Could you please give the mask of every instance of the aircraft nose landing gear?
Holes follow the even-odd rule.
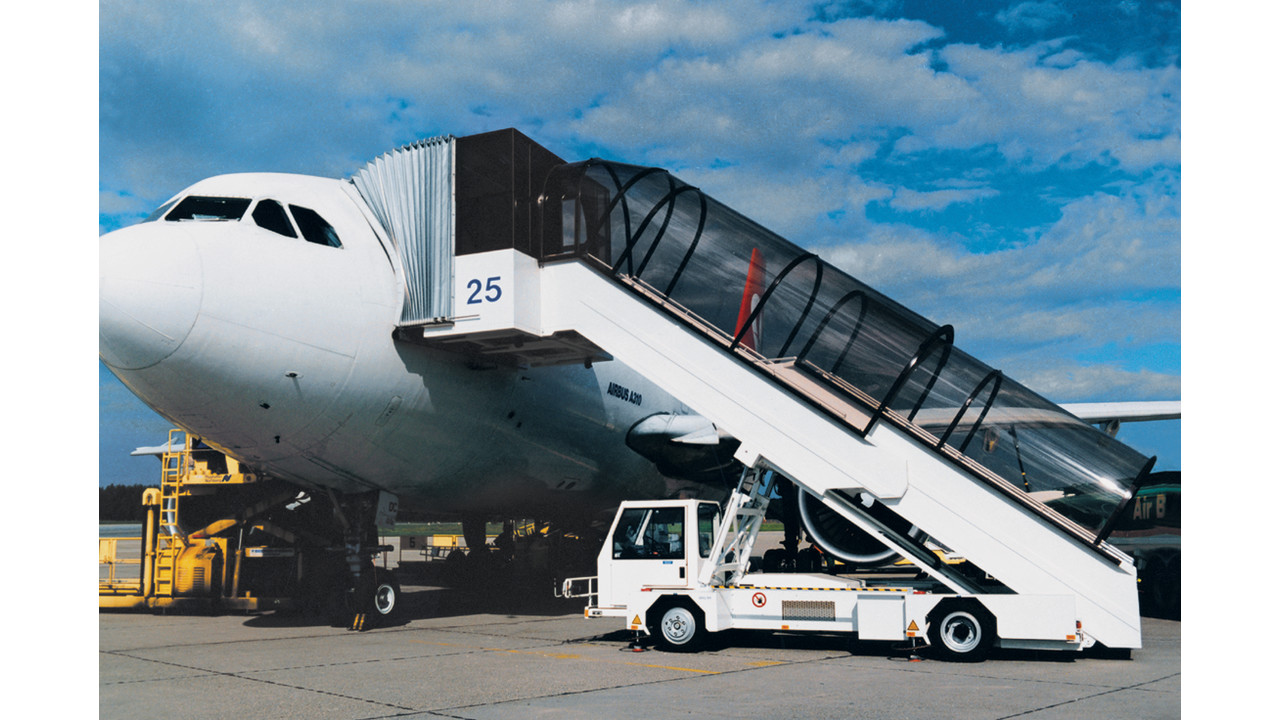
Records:
[[[349,586],[346,595],[346,607],[350,621],[348,629],[354,631],[364,631],[380,625],[386,625],[394,618],[402,604],[400,587],[392,571],[374,566],[374,558],[382,552],[391,551],[392,547],[377,544],[379,524],[394,524],[394,510],[388,513],[383,509],[390,503],[393,509],[395,500],[387,501],[385,493],[374,493],[349,498],[344,510],[338,513],[344,527],[346,560],[349,576]]]
[[[390,570],[379,568],[370,568],[357,579],[355,585],[349,592],[348,596],[352,619],[348,630],[361,631],[388,624],[398,617],[401,606],[401,591],[398,581]]]

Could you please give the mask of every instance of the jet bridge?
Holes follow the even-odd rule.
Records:
[[[452,315],[401,327],[401,339],[462,352],[495,364],[588,363],[615,358],[642,373],[740,441],[739,461],[778,470],[832,512],[910,559],[953,593],[1072,597],[1087,636],[1112,648],[1141,647],[1136,577],[1133,560],[1105,540],[1155,463],[955,347],[954,329],[933,323],[660,169],[592,160],[578,163],[549,164],[541,182],[507,182],[511,207],[525,209],[527,222],[504,248],[468,248],[454,238]],[[987,576],[980,581],[938,561],[922,541],[922,534],[969,559]],[[512,130],[477,137],[517,148],[530,141]],[[466,199],[455,195],[459,217]]]

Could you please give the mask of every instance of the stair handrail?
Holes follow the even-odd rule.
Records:
[[[1144,485],[1154,466],[1157,459],[1156,456],[1152,456],[1143,467],[1126,490],[1128,498],[1125,503],[1119,503],[1098,532],[1092,543],[1098,547],[1110,535],[1118,521],[1130,511],[1137,497],[1138,490]]]
[[[633,251],[645,229],[662,206],[667,208],[664,219],[643,259],[629,274],[640,277],[660,242],[665,238],[665,234],[674,211],[676,197],[687,192],[695,192],[700,205],[698,226],[681,261],[663,293],[666,298],[670,296],[693,255],[702,237],[708,213],[707,196],[697,187],[685,184],[676,187],[676,178],[661,168],[645,168],[622,184],[611,162],[605,161],[590,161],[606,169],[614,181],[616,194],[601,214],[598,223],[603,224],[619,201],[623,210],[624,231],[627,237],[626,247],[612,267],[613,274],[617,275],[625,258],[629,266],[634,262]],[[657,201],[639,226],[632,232],[630,222],[630,209],[625,195],[640,179],[662,172],[667,177],[669,189],[667,194]]]
[[[834,375],[839,375],[839,369],[861,330],[869,308],[870,298],[864,290],[858,289],[845,294],[833,304],[826,316],[822,319],[797,357],[797,361],[806,359],[816,341],[841,307],[856,298],[860,299],[858,316],[850,335],[836,361],[829,372]]]
[[[814,303],[821,285],[824,263],[819,256],[814,253],[808,252],[797,256],[777,275],[745,320],[737,330],[729,348],[731,352],[737,348],[748,330],[756,320],[783,279],[800,264],[808,260],[816,261],[817,273],[809,299],[805,307],[780,351],[779,356],[785,356],[785,352],[791,344],[811,309]]]
[[[641,277],[655,251],[664,238],[675,208],[675,202],[679,195],[689,192],[696,193],[700,203],[700,214],[698,226],[693,238],[664,295],[668,296],[686,265],[701,238],[707,214],[707,206],[705,196],[698,188],[688,185],[677,187],[671,182],[671,187],[666,195],[657,201],[636,230],[634,239],[628,237],[628,252],[639,240],[660,208],[666,206],[666,213],[661,225],[657,231],[648,250],[634,272],[634,277]]]
[[[867,425],[867,433],[885,413],[889,405],[896,397],[917,367],[939,343],[943,343],[943,355],[921,395],[907,417],[908,420],[913,420],[932,388],[949,358],[954,341],[954,328],[950,325],[943,325],[936,330],[919,345],[917,351],[904,367],[872,415]]]
[[[993,405],[1003,381],[1003,373],[999,370],[991,370],[968,396],[946,430],[940,438],[936,446],[939,450],[943,447],[977,396],[988,383],[995,383],[981,412],[958,449],[960,453],[964,453],[977,430]]]

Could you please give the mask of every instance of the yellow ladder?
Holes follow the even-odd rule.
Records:
[[[176,559],[186,544],[178,524],[178,512],[182,481],[189,463],[188,441],[183,430],[171,429],[166,447],[162,457],[161,490],[159,521],[157,529],[154,583],[154,596],[159,597],[173,597],[176,571]]]

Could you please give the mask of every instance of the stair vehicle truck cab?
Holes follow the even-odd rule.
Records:
[[[627,629],[652,636],[661,649],[680,652],[696,651],[705,646],[710,634],[732,629],[853,634],[860,640],[925,642],[941,658],[958,661],[981,661],[993,647],[1078,651],[1096,644],[1079,619],[1074,595],[1020,595],[998,587],[958,593],[936,581],[898,578],[881,581],[818,573],[755,572],[750,559],[778,474],[759,465],[747,469],[722,514],[719,503],[699,499],[628,501],[620,505],[598,559],[598,575],[563,580],[561,595],[589,599],[584,618],[622,617]]]

